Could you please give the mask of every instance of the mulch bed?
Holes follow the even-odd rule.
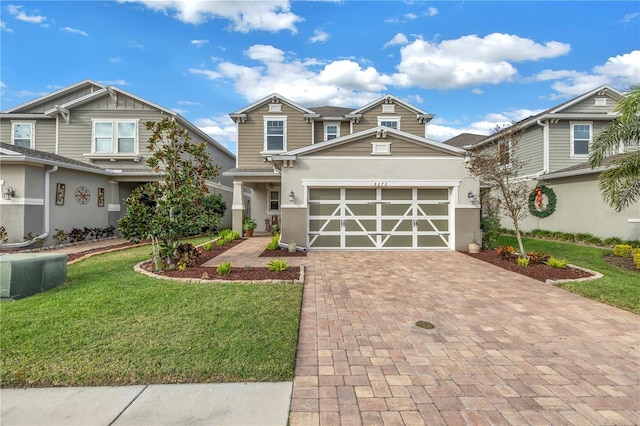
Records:
[[[290,252],[286,249],[271,250],[265,249],[258,257],[274,257],[278,258],[287,257],[306,257],[308,252],[300,251]]]
[[[560,268],[555,268],[542,264],[530,264],[525,267],[519,266],[515,257],[508,260],[503,259],[495,250],[482,250],[480,253],[474,254],[467,252],[462,253],[478,259],[534,279],[544,282],[548,279],[554,280],[575,279],[590,277],[591,273],[570,267]]]
[[[617,256],[612,254],[607,255],[603,258],[607,262],[615,266],[623,269],[630,270],[636,272],[640,274],[640,269],[637,268],[633,261],[633,258],[629,258]]]
[[[74,253],[67,253],[67,263],[72,262],[72,261],[83,257],[89,254],[96,253],[100,253],[112,250],[134,246],[137,244],[130,242],[119,244],[105,247],[97,248]]]

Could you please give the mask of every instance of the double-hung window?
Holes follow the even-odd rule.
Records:
[[[264,117],[264,127],[265,131],[264,136],[264,150],[268,152],[273,151],[286,151],[286,121],[287,123],[286,117]]]
[[[137,152],[138,124],[136,120],[93,120],[93,152],[98,153],[110,153],[133,154]]]
[[[378,117],[378,126],[385,126],[393,129],[400,130],[400,118],[398,117]]]
[[[13,145],[25,148],[34,148],[34,122],[12,122],[12,141]]]
[[[340,137],[340,131],[339,124],[337,123],[331,122],[325,124],[325,139],[323,140],[328,140],[335,139],[339,137]]]
[[[271,211],[275,211],[279,210],[280,201],[279,200],[279,191],[270,191],[269,194],[269,210]]]
[[[589,153],[589,149],[592,139],[592,123],[588,122],[572,122],[570,126],[571,128],[571,148],[570,157],[587,157]]]

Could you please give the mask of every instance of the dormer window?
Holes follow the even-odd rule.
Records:
[[[286,117],[264,117],[264,151],[269,152],[274,151],[281,152],[286,150]]]
[[[390,113],[394,114],[395,112],[395,104],[383,104],[382,107],[382,113]]]

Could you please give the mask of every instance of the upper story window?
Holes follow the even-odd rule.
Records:
[[[400,130],[400,117],[378,117],[378,126],[385,126],[393,129]]]
[[[35,144],[34,132],[35,122],[12,122],[12,144],[20,147],[27,148],[34,148]]]
[[[264,151],[286,151],[286,117],[264,117],[265,124],[264,126],[265,132],[264,139]]]
[[[324,140],[328,140],[335,139],[339,137],[340,137],[340,128],[338,123],[325,123],[324,130],[325,128],[325,135]]]
[[[571,130],[571,146],[570,157],[587,157],[589,153],[589,149],[592,139],[592,123],[588,122],[573,122],[570,124]]]
[[[96,153],[118,153],[131,154],[137,152],[137,141],[138,137],[137,124],[136,120],[131,121],[123,120],[93,120],[93,147],[92,151]]]

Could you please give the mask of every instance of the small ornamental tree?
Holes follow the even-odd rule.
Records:
[[[203,199],[208,195],[206,182],[219,174],[219,168],[213,164],[204,142],[192,143],[189,133],[171,118],[165,118],[159,122],[145,122],[146,129],[153,131],[146,148],[152,153],[145,163],[160,177],[159,181],[149,183],[133,191],[131,195],[126,201],[127,211],[124,217],[118,222],[119,230],[125,238],[136,240],[144,238],[151,238],[154,244],[154,253],[158,253],[162,265],[172,267],[177,247],[182,237],[199,233],[210,221]]]
[[[494,139],[489,143],[476,148],[472,148],[469,152],[469,161],[467,165],[470,175],[480,180],[481,184],[487,185],[495,192],[499,202],[500,209],[513,223],[521,255],[525,253],[520,232],[520,222],[528,216],[528,199],[530,191],[525,180],[519,177],[519,173],[526,163],[518,158],[515,150],[524,130],[519,126],[515,124],[510,126],[498,127],[494,129]]]

